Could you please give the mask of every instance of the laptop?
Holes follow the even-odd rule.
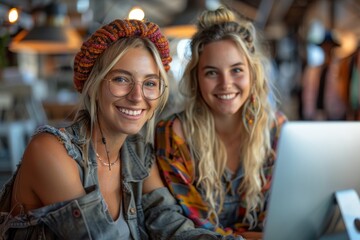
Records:
[[[358,197],[360,193],[360,122],[328,122],[288,121],[282,129],[279,141],[277,159],[275,165],[269,201],[268,210],[263,236],[263,240],[302,240],[325,239],[360,239],[360,230],[355,227],[354,221],[360,220],[360,202]],[[344,209],[338,207],[341,200]],[[334,194],[338,192],[338,197]]]

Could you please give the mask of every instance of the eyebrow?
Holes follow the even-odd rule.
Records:
[[[130,72],[126,70],[122,69],[114,69],[116,70],[112,70],[108,72],[108,75],[112,75],[118,73],[120,73],[133,77],[133,74]],[[160,76],[156,74],[147,74],[146,73],[145,78],[154,77],[160,78]]]
[[[127,75],[131,75],[129,76],[133,75],[128,71],[121,69],[114,69],[116,70],[112,70],[107,73],[110,75],[118,73],[122,73]]]
[[[233,64],[229,67],[241,66],[245,66],[245,63],[241,62],[238,62]],[[207,65],[202,68],[204,69],[218,69],[216,67],[209,65]]]

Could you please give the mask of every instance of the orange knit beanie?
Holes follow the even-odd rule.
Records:
[[[78,92],[82,92],[83,87],[97,59],[111,44],[119,39],[136,36],[149,39],[157,47],[163,64],[166,71],[170,69],[170,65],[171,60],[168,40],[161,34],[159,26],[154,23],[150,22],[135,20],[121,20],[117,19],[99,29],[88,38],[82,45],[80,51],[76,54],[74,62],[74,85]]]

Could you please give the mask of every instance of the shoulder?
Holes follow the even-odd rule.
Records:
[[[54,135],[49,133],[43,132],[37,134],[33,136],[28,145],[24,153],[23,161],[22,165],[26,165],[29,164],[33,170],[46,171],[52,169],[51,167],[58,165],[60,161],[62,164],[71,166],[75,164],[75,161],[69,156],[67,151],[60,139]]]
[[[61,139],[59,138],[55,135],[48,132],[38,132],[37,134],[33,136],[29,143],[25,152],[25,159],[29,154],[30,156],[37,155],[41,158],[38,159],[42,159],[44,158],[40,156],[52,155],[61,152],[65,150],[63,145]]]
[[[183,139],[185,139],[182,127],[182,123],[180,119],[178,118],[177,117],[174,121],[173,128],[174,133],[178,136]]]
[[[178,136],[183,139],[184,139],[184,136],[182,126],[182,120],[183,112],[179,112],[181,113],[176,113],[171,115],[165,119],[160,120],[157,125],[157,128],[156,133],[159,134],[172,135],[174,134]]]
[[[53,203],[62,200],[67,197],[67,193],[71,192],[69,186],[80,191],[82,187],[80,180],[78,168],[77,164],[72,157],[69,156],[67,150],[58,138],[52,134],[42,132],[33,136],[25,150],[20,169],[21,177],[22,194],[24,197],[23,201],[26,202],[39,204],[38,200],[45,205]]]
[[[81,147],[81,146],[85,144],[86,140],[85,141],[85,136],[81,136],[81,134],[79,128],[79,124],[74,124],[65,128],[56,128],[52,126],[47,125],[41,126],[36,130],[35,135],[35,136],[42,133],[48,133],[48,135],[52,135],[64,146],[67,151],[68,155],[77,160],[78,162],[82,160]]]
[[[34,136],[43,135],[45,134],[43,133],[49,133],[44,135],[46,136],[47,134],[48,136],[52,135],[56,137],[59,141],[63,141],[69,138],[64,129],[64,128],[59,129],[49,125],[45,125],[38,127],[35,132]]]

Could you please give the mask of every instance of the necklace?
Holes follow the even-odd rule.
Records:
[[[111,167],[118,162],[119,158],[119,154],[117,158],[114,162],[111,163],[110,160],[109,153],[106,142],[106,138],[104,136],[99,122],[99,127],[102,138],[101,139],[106,151],[107,159],[108,161],[107,162],[102,160],[99,154],[96,151],[96,155],[97,157],[103,165],[109,167],[109,171],[111,171]]]
[[[108,169],[111,170],[111,167],[115,165],[119,160],[119,157],[117,157],[117,158],[114,162],[110,162],[110,163],[103,160],[97,152],[95,152],[96,154],[96,156],[102,164],[103,165],[110,168]]]

